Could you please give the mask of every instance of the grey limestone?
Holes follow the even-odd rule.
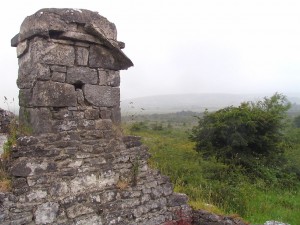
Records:
[[[32,105],[38,107],[60,107],[75,106],[77,105],[77,101],[75,89],[73,85],[54,82],[49,81],[45,82],[38,81],[33,88]]]
[[[78,83],[83,84],[94,84],[94,85],[98,83],[98,75],[97,70],[88,68],[89,67],[72,67],[67,69],[67,77],[66,82],[72,84]]]
[[[108,86],[102,86],[86,84],[83,87],[83,91],[85,98],[90,104],[101,107],[110,107],[115,106],[119,104],[120,95],[120,91],[119,88],[112,87]]]

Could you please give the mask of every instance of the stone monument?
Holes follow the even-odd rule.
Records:
[[[33,135],[20,137],[16,146],[12,149],[10,171],[12,178],[12,193],[0,193],[0,224],[75,224],[79,225],[100,224],[148,225],[169,224],[189,224],[191,211],[187,204],[187,196],[174,193],[169,178],[148,167],[147,162],[149,155],[146,147],[141,144],[139,137],[123,136],[120,130],[120,70],[133,66],[132,62],[122,51],[126,44],[117,40],[116,26],[96,12],[80,9],[42,9],[25,19],[21,26],[19,34],[12,39],[11,45],[17,48],[17,55],[19,62],[19,73],[17,83],[19,88],[20,124],[29,128]]]

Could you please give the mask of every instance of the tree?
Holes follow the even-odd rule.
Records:
[[[193,128],[190,137],[196,144],[195,149],[202,154],[204,158],[215,157],[217,160],[226,164],[232,164],[239,165],[249,170],[253,169],[254,165],[260,163],[271,164],[280,159],[284,151],[284,138],[283,133],[285,126],[286,111],[291,107],[285,96],[281,94],[276,93],[269,98],[265,97],[263,100],[255,102],[245,102],[237,107],[231,106],[212,113],[206,111],[203,117],[199,118],[198,125]]]
[[[294,119],[294,123],[295,127],[300,128],[300,115],[296,116]]]

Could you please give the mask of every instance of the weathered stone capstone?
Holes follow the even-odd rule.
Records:
[[[115,25],[95,12],[78,9],[42,9],[25,19],[21,26],[19,34],[12,39],[12,46],[17,47],[17,55],[19,62],[19,74],[17,84],[20,89],[19,95],[20,111],[20,124],[32,130],[32,136],[21,136],[12,150],[9,171],[12,177],[12,192],[0,194],[0,224],[72,224],[93,225],[123,224],[140,225],[177,224],[177,221],[190,221],[190,209],[187,205],[187,196],[174,193],[170,179],[149,168],[147,162],[149,155],[146,147],[142,145],[139,137],[122,136],[119,125],[121,119],[120,108],[120,75],[119,70],[128,68],[133,65],[129,58],[123,53],[124,43],[117,41],[117,33]]]

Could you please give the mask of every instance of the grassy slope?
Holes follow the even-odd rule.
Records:
[[[241,198],[234,201],[225,202],[220,201],[216,201],[217,196],[214,189],[211,185],[213,183],[222,188],[222,180],[217,181],[213,181],[204,176],[210,168],[222,170],[221,166],[209,164],[201,159],[193,149],[193,144],[188,139],[188,135],[183,129],[166,129],[156,131],[149,129],[143,129],[139,131],[131,132],[131,134],[142,136],[145,144],[149,146],[152,157],[149,164],[154,167],[160,169],[161,172],[169,176],[174,184],[175,191],[185,193],[189,196],[190,204],[195,208],[209,210],[218,213],[225,213],[230,214],[237,213],[243,216],[244,218],[252,223],[263,223],[268,220],[275,220],[287,222],[293,225],[300,224],[300,191],[276,191],[271,189],[267,191],[263,191],[247,183],[238,186],[230,189],[224,189],[231,194],[236,191],[237,195],[233,194],[232,198]],[[296,148],[290,151],[294,159],[299,159],[300,153]],[[230,208],[236,208],[240,206],[241,210],[235,210]],[[231,207],[233,203],[236,207]]]

